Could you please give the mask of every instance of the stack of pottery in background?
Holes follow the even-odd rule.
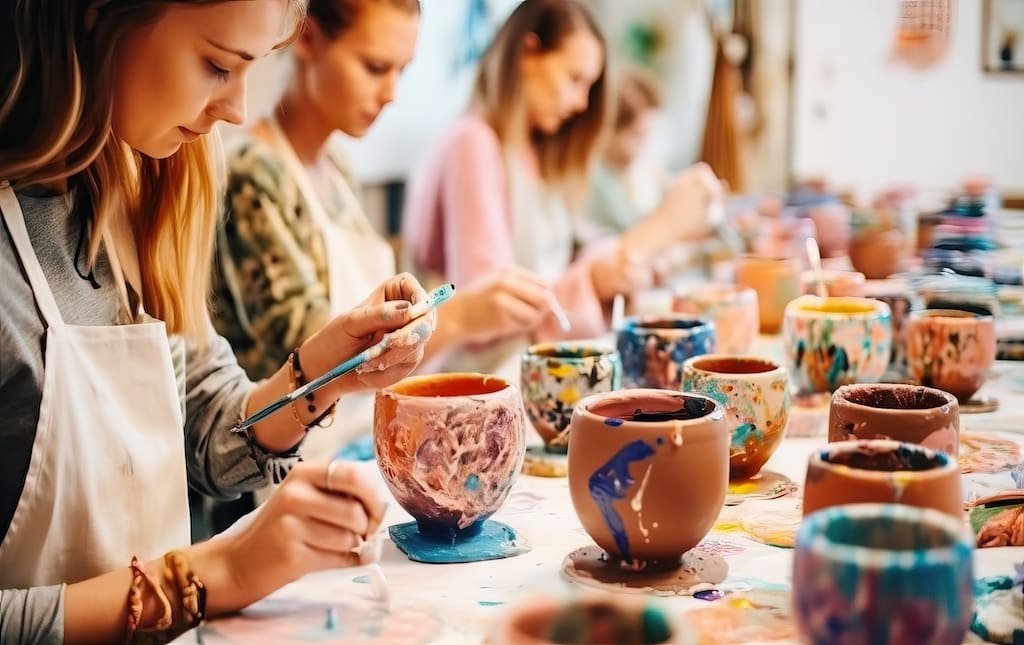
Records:
[[[991,200],[982,195],[963,193],[952,198],[946,209],[935,215],[930,238],[930,248],[923,252],[924,266],[936,271],[947,269],[961,275],[980,277],[991,277],[992,253],[997,249],[996,232],[998,221],[998,211],[994,210]]]

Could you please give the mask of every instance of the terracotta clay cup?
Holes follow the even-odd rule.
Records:
[[[854,269],[862,273],[869,279],[882,279],[906,270],[909,259],[909,245],[906,235],[898,229],[878,230],[871,229],[854,235],[849,248],[850,261]]]
[[[753,255],[746,255],[736,259],[735,281],[738,286],[755,289],[758,300],[760,332],[768,334],[777,333],[781,327],[786,306],[799,295],[799,265],[794,259]]]
[[[591,394],[620,389],[622,367],[620,355],[614,348],[580,343],[542,343],[531,346],[521,357],[520,385],[528,418],[544,442],[545,450],[556,453],[565,453],[568,441],[568,429],[573,409],[579,400]]]
[[[935,387],[953,394],[962,403],[968,401],[984,383],[996,357],[996,335],[992,316],[982,315],[956,310],[938,310],[927,309],[912,312],[909,319],[907,333],[907,349],[909,372],[912,380],[926,386]]]
[[[478,534],[482,523],[501,506],[521,469],[525,454],[526,423],[521,396],[514,385],[498,377],[469,373],[451,373],[407,378],[376,393],[374,417],[374,441],[377,463],[389,489],[397,501],[417,522],[421,535],[446,541]]]
[[[941,511],[963,520],[963,505],[961,495],[960,469],[955,457],[918,445],[886,440],[836,442],[815,452],[809,458],[804,490],[803,513],[805,517],[821,509],[844,504],[863,503],[899,503]]]
[[[864,439],[888,439],[921,445],[957,457],[959,448],[959,406],[955,396],[940,390],[907,384],[856,384],[840,387],[832,396],[828,422],[830,442]]]
[[[889,307],[880,301],[863,298],[819,298],[815,296],[803,296],[787,305],[782,335],[787,369],[799,394],[830,393],[843,384],[877,382],[886,370],[890,359],[892,333]]]
[[[638,645],[651,644],[680,645],[691,641],[693,634],[684,631],[683,625],[647,598],[612,594],[589,594],[577,599],[559,599],[543,595],[536,595],[513,606],[497,620],[491,636],[486,642],[492,645],[560,645],[578,643],[601,645]]]
[[[723,407],[731,432],[730,455],[730,479],[745,479],[756,475],[776,450],[785,433],[789,417],[790,395],[787,372],[783,367],[769,360],[753,357],[714,354],[690,359],[684,366],[684,391],[709,396]]]
[[[729,428],[722,408],[710,398],[701,395],[649,389],[635,389],[595,395],[581,401],[573,414],[569,444],[569,481],[572,503],[584,529],[609,556],[635,568],[675,568],[681,565],[681,557],[705,538],[720,513],[728,486],[729,454]]]
[[[864,296],[865,275],[854,271],[822,270],[822,276],[828,296],[841,297],[860,297]],[[818,295],[818,279],[816,273],[808,270],[800,274],[801,293],[805,294]]]
[[[623,386],[628,387],[644,387],[679,390],[682,383],[682,365],[688,358],[713,352],[717,342],[714,323],[709,320],[681,314],[672,314],[663,316],[628,317],[617,336],[617,346],[622,358],[623,374]]]
[[[716,338],[716,351],[731,354],[741,354],[749,351],[759,333],[759,314],[757,293],[753,289],[725,284],[705,284],[689,286],[677,291],[674,295],[672,308],[674,312],[696,316],[714,321]]]
[[[963,642],[974,615],[972,541],[963,522],[936,511],[895,504],[856,504],[827,509],[805,519],[796,536],[793,573],[793,616],[805,642],[875,645],[958,645]]]

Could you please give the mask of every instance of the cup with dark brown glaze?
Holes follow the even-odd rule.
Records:
[[[832,396],[829,417],[829,442],[855,440],[888,439],[921,445],[955,457],[959,451],[959,405],[955,397],[941,390],[908,384],[855,384],[840,387]]]

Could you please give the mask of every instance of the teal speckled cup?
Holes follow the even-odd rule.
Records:
[[[857,504],[832,507],[807,516],[798,531],[795,548],[793,582],[794,617],[806,641],[815,644],[869,644],[960,645],[971,623],[973,612],[972,539],[962,521],[935,510],[896,504]]]

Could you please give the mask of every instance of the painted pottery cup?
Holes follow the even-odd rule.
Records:
[[[613,644],[624,643],[630,645],[653,644],[679,645],[691,641],[693,634],[685,631],[683,625],[651,600],[643,597],[593,593],[573,599],[561,599],[545,595],[535,596],[511,606],[507,612],[499,617],[486,642],[492,645],[559,645],[569,643]]]
[[[890,308],[892,332],[892,348],[890,356],[889,369],[896,376],[905,376],[908,372],[906,341],[907,325],[911,311],[917,307],[918,299],[914,293],[908,281],[900,278],[892,278],[884,280],[870,280],[865,282],[863,295],[886,303]]]
[[[802,296],[787,305],[782,334],[786,365],[794,386],[800,394],[830,393],[843,384],[877,382],[885,372],[890,359],[892,334],[889,307],[880,301],[864,298],[819,298],[815,296]]]
[[[623,386],[632,388],[639,387],[679,390],[682,384],[682,366],[687,359],[714,351],[716,340],[714,323],[706,319],[680,314],[672,314],[663,316],[648,316],[627,318],[623,327],[617,334],[617,346],[622,358],[623,374]]]
[[[567,431],[574,407],[579,400],[591,394],[620,389],[622,365],[619,353],[614,348],[578,343],[542,343],[531,346],[521,357],[520,386],[528,418],[544,442],[545,449],[551,452],[565,453],[568,441]]]
[[[777,333],[782,325],[785,309],[789,302],[799,296],[799,266],[796,261],[788,258],[753,255],[746,255],[736,259],[735,281],[738,286],[755,289],[758,299],[760,332],[768,334]]]
[[[632,566],[678,568],[683,554],[698,544],[710,530],[722,508],[728,484],[730,431],[722,407],[708,396],[652,389],[635,389],[594,395],[578,403],[571,423],[568,476],[572,503],[584,529],[608,555]]]
[[[947,454],[955,458],[959,450],[959,405],[955,397],[944,391],[920,386],[903,384],[856,384],[840,387],[832,396],[828,421],[830,442],[864,439],[888,439],[921,445]]]
[[[805,517],[827,507],[857,503],[898,503],[941,511],[959,519],[963,518],[960,469],[955,457],[922,446],[886,440],[834,442],[812,453],[809,459],[804,488],[803,513]]]
[[[711,320],[715,324],[716,351],[729,354],[741,354],[749,351],[757,337],[759,332],[758,293],[751,288],[725,284],[707,284],[690,286],[679,290],[673,295],[673,312],[692,315]]]
[[[839,297],[860,297],[864,296],[865,275],[854,271],[822,270],[822,276],[828,296]],[[808,270],[800,273],[801,294],[817,295],[818,281],[816,273]]]
[[[854,269],[862,273],[869,279],[882,279],[905,270],[909,259],[910,245],[906,235],[898,229],[870,229],[854,235],[849,248],[850,261]]]
[[[519,473],[525,456],[526,424],[522,401],[518,388],[503,379],[488,375],[468,373],[450,373],[407,378],[376,393],[374,417],[374,443],[377,462],[388,488],[398,502],[417,522],[421,535],[449,541],[457,537],[468,537],[479,533],[482,523],[502,505]]]
[[[973,582],[972,541],[963,522],[936,511],[895,504],[858,504],[831,508],[806,518],[796,533],[793,574],[793,616],[806,642],[818,644],[913,645],[958,645],[962,643],[973,617]]]
[[[992,316],[975,314],[967,311],[927,309],[911,312],[907,332],[907,351],[910,376],[912,380],[926,386],[939,388],[956,396],[961,403],[968,401],[984,383],[996,357],[996,335]]]
[[[684,366],[684,391],[707,395],[723,407],[731,433],[730,452],[730,479],[744,479],[756,475],[776,450],[785,433],[789,417],[790,395],[787,371],[776,362],[756,357],[715,354],[689,359]]]

